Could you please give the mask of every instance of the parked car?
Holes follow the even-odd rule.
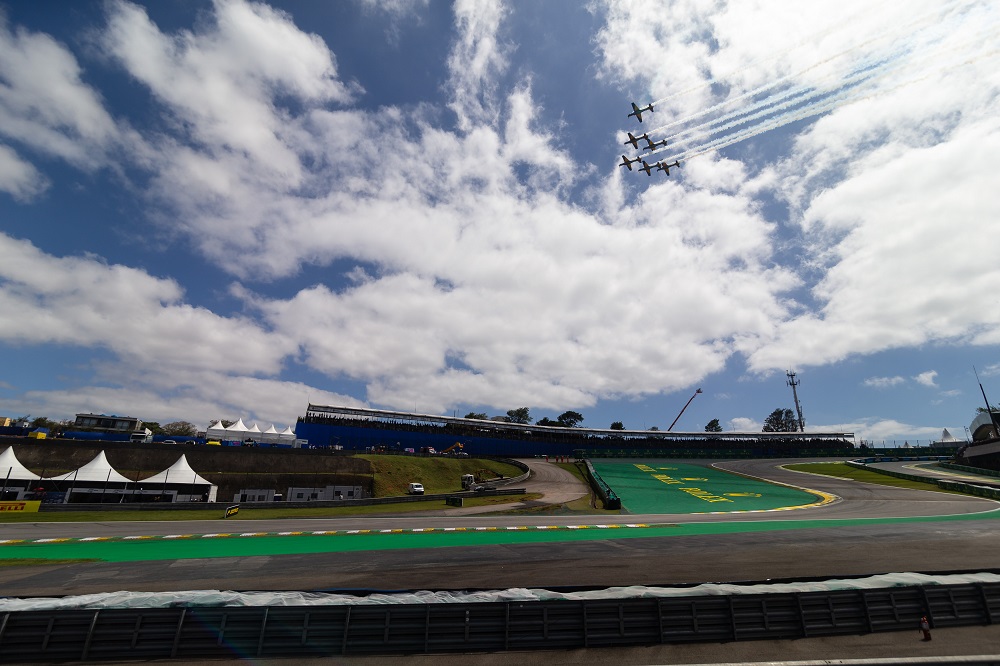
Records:
[[[408,487],[407,493],[415,495],[424,495],[424,486],[420,483],[410,483]]]

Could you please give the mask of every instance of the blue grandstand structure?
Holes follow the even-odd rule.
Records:
[[[299,418],[295,428],[296,439],[308,440],[310,447],[365,451],[410,451],[418,453],[430,449],[443,450],[461,443],[463,451],[475,456],[527,457],[541,456],[614,457],[740,457],[813,457],[855,453],[853,432],[691,432],[619,430],[557,427],[363,408],[327,406],[309,404],[305,416]]]

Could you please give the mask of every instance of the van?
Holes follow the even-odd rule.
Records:
[[[424,486],[420,483],[410,483],[408,487],[407,493],[414,495],[424,495]]]

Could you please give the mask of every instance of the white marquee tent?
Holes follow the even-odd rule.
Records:
[[[206,432],[207,438],[211,440],[222,440],[226,439],[227,431],[221,420],[209,426]]]
[[[106,457],[103,449],[94,459],[76,471],[53,477],[47,477],[46,480],[55,481],[100,482],[125,483],[132,483],[132,481],[112,468]]]
[[[9,480],[33,480],[41,478],[38,474],[33,473],[25,467],[16,457],[12,447],[8,447],[0,456],[0,477]]]
[[[182,454],[178,460],[169,468],[155,475],[142,480],[138,483],[147,484],[167,483],[186,484],[198,484],[211,485],[211,483],[196,473],[191,467],[186,458],[186,455]]]

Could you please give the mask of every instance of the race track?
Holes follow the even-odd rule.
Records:
[[[0,568],[0,590],[12,596],[58,595],[120,590],[235,589],[239,590],[404,589],[491,589],[507,587],[623,586],[859,575],[903,571],[945,571],[993,568],[1000,537],[996,502],[978,498],[872,485],[778,469],[780,464],[796,461],[752,461],[703,462],[732,472],[827,493],[838,498],[823,505],[787,511],[727,514],[663,514],[603,516],[450,516],[439,510],[421,516],[239,522],[239,529],[257,532],[425,528],[593,525],[597,523],[650,523],[666,527],[624,538],[594,529],[601,538],[438,547],[433,540],[421,540],[419,548],[268,555],[212,557],[208,544],[204,557],[133,562],[103,562]],[[207,533],[237,526],[219,520],[181,523],[48,523],[3,525],[4,539]],[[580,490],[561,485],[556,492],[572,495]],[[529,460],[536,470],[546,464]]]

